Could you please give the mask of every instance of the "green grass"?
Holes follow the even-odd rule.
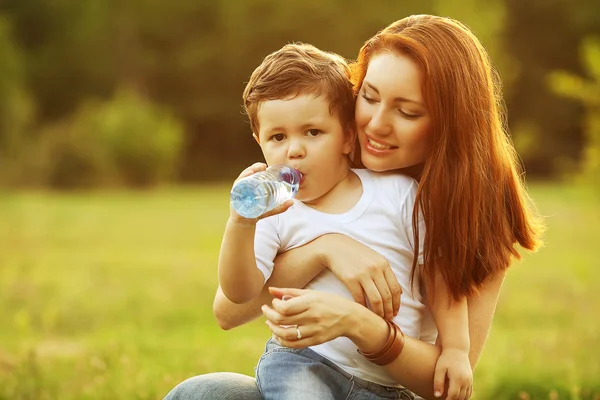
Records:
[[[251,374],[269,333],[262,321],[228,332],[221,331],[212,318],[211,305],[216,283],[216,262],[223,226],[227,216],[227,190],[223,185],[190,189],[173,189],[150,192],[103,192],[90,194],[0,193],[0,399],[160,399],[178,382],[195,374],[227,370]],[[533,194],[549,223],[545,248],[511,267],[502,293],[491,335],[476,372],[476,399],[600,399],[600,231],[600,200],[598,193],[586,188],[548,184],[533,186]]]

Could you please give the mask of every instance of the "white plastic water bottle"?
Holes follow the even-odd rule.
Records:
[[[256,218],[288,200],[293,198],[298,190],[301,177],[301,173],[295,169],[284,165],[273,165],[262,171],[241,179],[234,185],[231,191],[231,205],[238,214],[246,218]]]

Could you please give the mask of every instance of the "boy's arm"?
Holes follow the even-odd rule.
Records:
[[[302,288],[325,269],[319,250],[308,243],[305,248],[297,248],[278,255],[275,264],[272,274],[258,297],[244,304],[235,304],[228,299],[219,287],[213,305],[213,313],[219,325],[223,329],[228,330],[244,324],[253,320],[262,315],[261,306],[265,304],[270,304],[273,298],[269,291],[267,286]]]
[[[241,217],[231,206],[229,219],[226,225],[218,262],[218,274],[221,293],[234,303],[242,304],[254,299],[260,294],[265,282],[265,277],[269,277],[273,267],[272,263],[279,249],[278,236],[270,224],[266,223],[264,219],[284,212],[293,205],[293,200],[288,200],[255,219]],[[256,163],[242,171],[236,181],[266,169],[267,165],[263,163]],[[257,258],[255,252],[255,240],[259,245]]]
[[[467,298],[463,296],[459,301],[455,300],[451,295],[445,282],[440,274],[436,272],[434,287],[428,289],[434,295],[430,297],[429,305],[438,330],[438,343],[441,344],[442,352],[436,366],[434,380],[434,392],[439,393],[439,397],[444,391],[447,377],[449,382],[448,387],[448,394],[452,396],[456,395],[465,398],[465,392],[471,390],[472,382],[472,369],[469,362],[470,342]]]
[[[235,304],[225,296],[219,285],[213,303],[213,314],[219,326],[224,330],[229,330],[247,323],[262,315],[260,307],[271,302],[272,298],[265,285],[259,296],[248,302],[241,304]]]
[[[254,244],[256,228],[256,220],[240,219],[231,217],[227,222],[218,260],[218,267],[219,283],[223,293],[228,299],[237,304],[245,303],[257,297],[264,285],[264,275],[257,267],[254,249]]]
[[[440,274],[436,272],[434,288],[427,288],[427,292],[433,294],[428,296],[429,300],[429,304],[439,335],[439,341],[443,348],[454,348],[468,353],[470,345],[468,327],[468,310],[466,297],[462,297],[459,302],[452,298],[447,286]]]

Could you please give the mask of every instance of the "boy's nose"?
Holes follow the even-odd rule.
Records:
[[[288,157],[289,159],[293,159],[304,158],[305,156],[305,150],[303,146],[298,143],[291,143],[288,149]]]

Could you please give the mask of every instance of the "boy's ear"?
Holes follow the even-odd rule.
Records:
[[[345,138],[343,150],[343,154],[347,155],[352,153],[354,149],[356,140],[357,138],[356,131],[354,127],[348,127],[345,132]]]
[[[260,140],[258,136],[254,133],[253,132],[253,137],[258,144],[260,145]]]

